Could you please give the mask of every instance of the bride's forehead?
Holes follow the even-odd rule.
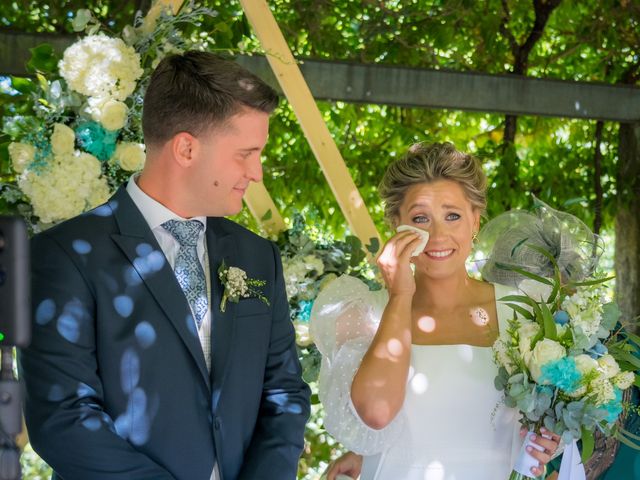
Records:
[[[443,179],[432,182],[428,182],[413,185],[406,190],[403,201],[404,207],[409,207],[416,203],[426,203],[436,205],[454,202],[462,207],[464,204],[469,203],[466,197],[463,187],[456,181]]]

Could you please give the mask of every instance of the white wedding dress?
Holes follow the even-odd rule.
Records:
[[[365,456],[361,480],[506,480],[520,447],[518,412],[500,404],[501,394],[493,385],[497,372],[491,348],[465,345],[412,346],[411,365],[404,404],[396,418],[383,430],[373,430],[361,421],[351,401],[350,392],[352,379],[375,333],[387,300],[387,291],[370,292],[364,283],[354,277],[342,276],[327,286],[316,299],[311,316],[311,334],[323,356],[319,384],[319,394],[325,410],[324,424],[328,431],[347,448]],[[512,314],[510,307],[497,302],[499,327],[502,331]],[[508,294],[507,287],[495,285],[496,300]]]

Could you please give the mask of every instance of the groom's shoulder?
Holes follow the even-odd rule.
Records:
[[[109,234],[116,230],[116,223],[113,217],[113,211],[110,203],[105,203],[95,208],[50,227],[43,231],[34,235],[31,242],[36,244],[47,239],[53,240],[59,243],[65,243],[68,241],[80,241],[77,239],[82,239],[95,241],[101,238],[109,239]]]

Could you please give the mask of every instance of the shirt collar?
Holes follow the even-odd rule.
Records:
[[[140,174],[133,174],[129,180],[126,189],[135,204],[142,214],[149,226],[151,230],[161,226],[165,222],[173,219],[183,221],[188,220],[178,215],[145,193],[137,184],[137,179]],[[207,224],[205,216],[197,216],[189,219],[198,220],[204,225],[203,233],[206,229]]]

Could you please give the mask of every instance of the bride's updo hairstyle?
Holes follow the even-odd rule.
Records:
[[[421,142],[411,146],[406,155],[389,165],[379,185],[379,193],[385,204],[385,219],[393,227],[397,226],[400,207],[409,188],[416,184],[429,183],[439,180],[449,180],[457,182],[463,189],[467,198],[475,209],[479,210],[483,214],[486,208],[486,177],[482,170],[480,163],[474,156],[458,151],[452,143],[430,143]]]

